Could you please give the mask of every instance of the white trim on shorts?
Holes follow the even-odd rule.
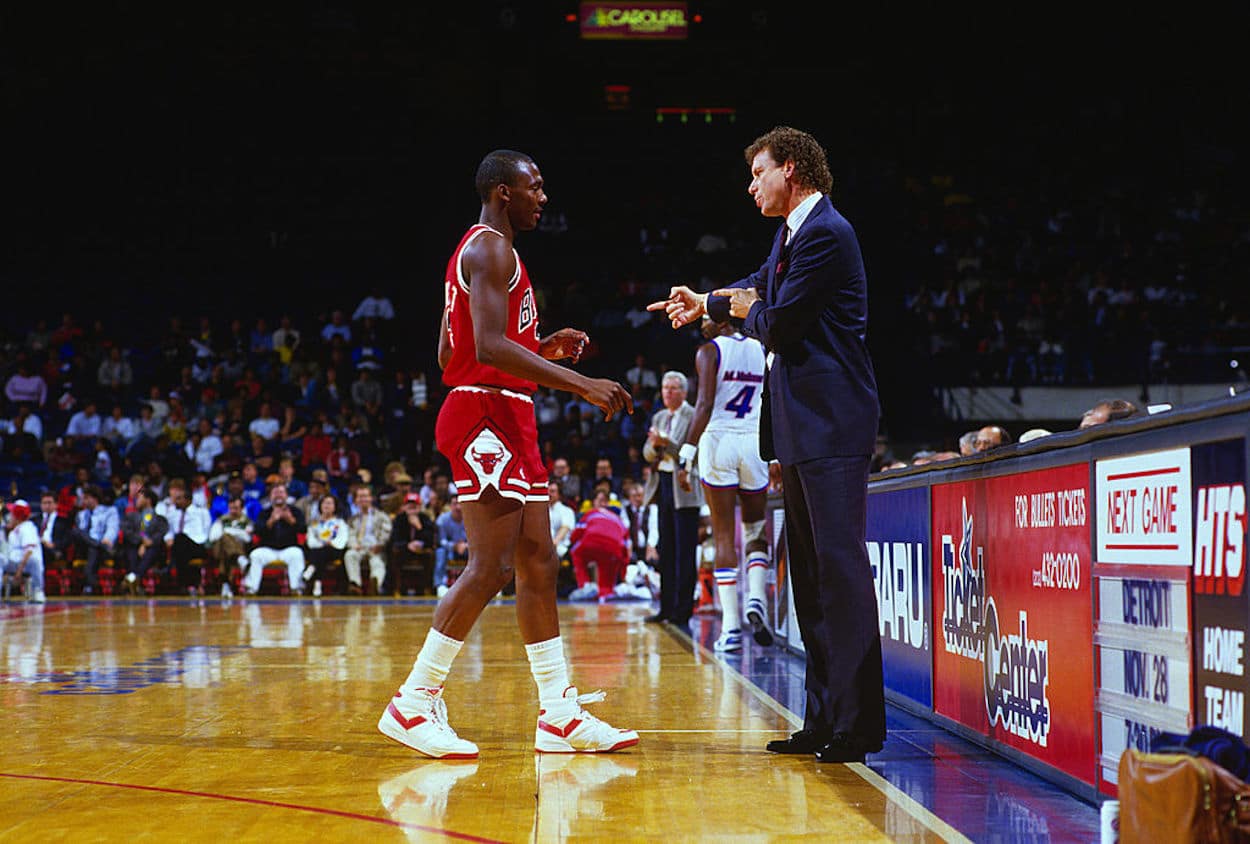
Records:
[[[531,396],[503,388],[485,389],[487,388],[466,385],[462,386],[453,387],[450,392],[458,392],[456,391],[484,394],[502,395],[510,398],[517,399],[533,404],[533,400]]]

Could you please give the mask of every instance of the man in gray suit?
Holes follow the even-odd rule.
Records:
[[[697,573],[696,553],[699,511],[704,501],[701,486],[693,476],[690,492],[685,491],[674,481],[681,461],[679,450],[693,421],[694,409],[687,401],[688,382],[685,375],[674,370],[664,374],[661,385],[663,407],[653,418],[643,450],[644,459],[654,465],[645,496],[646,504],[657,502],[659,517],[659,568],[661,576],[660,611],[646,620],[650,622],[668,621],[681,628],[687,627],[693,611],[693,596]]]

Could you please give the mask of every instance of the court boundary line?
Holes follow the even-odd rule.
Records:
[[[944,841],[971,844],[971,839],[940,818],[927,807],[917,801],[863,763],[847,763],[846,767],[906,811],[912,818]],[[695,650],[708,660],[719,667],[725,674],[767,707],[782,717],[794,727],[802,728],[803,719],[761,688],[739,670],[696,641],[692,635],[686,634],[666,624],[665,631],[676,641],[693,654]],[[781,644],[775,646],[792,656]]]
[[[0,777],[11,779],[56,782],[69,784],[88,785],[144,791],[182,796],[251,804],[271,808],[285,809],[339,817],[441,835],[454,839],[489,844],[503,844],[498,840],[436,827],[431,827],[385,818],[320,807],[271,801],[261,799],[136,784],[85,779],[0,772]]]

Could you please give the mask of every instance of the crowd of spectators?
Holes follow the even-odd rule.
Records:
[[[1044,170],[981,185],[972,178],[935,177],[909,180],[903,236],[910,279],[903,299],[885,305],[903,328],[918,365],[927,366],[930,383],[937,385],[1134,384],[1236,380],[1228,365],[1250,341],[1250,299],[1240,281],[1250,269],[1250,233],[1242,200],[1213,178],[1210,186],[1197,178],[1176,187],[1133,185],[1108,172],[1085,174],[1090,178],[1049,178]],[[1022,184],[1045,184],[1040,196],[1024,196]]]
[[[111,334],[99,319],[84,327],[66,313],[54,330],[38,320],[19,343],[10,343],[0,356],[4,398],[0,424],[0,479],[9,501],[23,498],[44,503],[32,521],[49,535],[44,556],[61,589],[81,589],[85,594],[114,591],[258,592],[265,568],[285,569],[281,592],[318,594],[333,588],[354,593],[444,592],[468,556],[463,523],[446,462],[433,448],[432,430],[443,389],[435,373],[400,365],[407,339],[396,328],[394,307],[380,291],[372,291],[351,314],[337,309],[310,321],[291,315],[221,323],[206,315],[188,323],[173,317],[153,343]],[[584,529],[576,517],[607,512],[630,534],[630,502],[639,497],[650,470],[641,456],[649,419],[658,402],[660,371],[642,354],[623,354],[611,340],[612,318],[589,329],[607,341],[592,349],[590,368],[613,373],[632,390],[636,410],[607,423],[596,408],[577,397],[541,389],[534,398],[542,448],[551,473],[553,494],[574,516],[571,522],[554,509],[565,536],[556,538],[568,563]],[[633,539],[619,566],[586,559],[568,577],[568,589],[585,585],[586,562],[597,571],[606,598],[631,561],[654,563],[656,538],[636,511]],[[652,291],[639,288],[607,300],[621,306],[630,296],[642,302]],[[684,341],[691,361],[695,334]]]

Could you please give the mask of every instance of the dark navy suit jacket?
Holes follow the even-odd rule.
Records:
[[[872,454],[880,415],[874,373],[866,345],[867,311],[866,279],[858,241],[850,223],[836,211],[828,197],[823,195],[786,246],[784,222],[776,235],[769,258],[758,271],[730,286],[756,289],[761,300],[752,306],[743,324],[744,332],[759,339],[775,356],[766,381],[765,404],[761,413],[761,456],[790,465],[822,457]],[[728,297],[709,297],[710,316],[720,321],[728,315]]]

